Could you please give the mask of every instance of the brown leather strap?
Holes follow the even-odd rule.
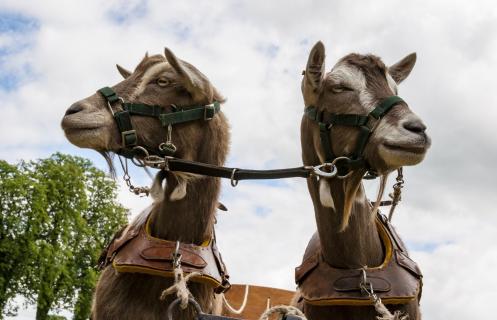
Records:
[[[217,293],[222,293],[228,291],[231,287],[231,285],[229,281],[229,276],[227,268],[217,247],[217,242],[215,236],[212,241],[212,250],[215,260],[218,269],[222,279],[221,285],[215,289],[216,294]]]
[[[315,254],[314,254],[309,258],[303,261],[301,265],[295,269],[295,279],[297,283],[300,283],[308,273],[318,266],[319,262],[319,254],[317,253]]]
[[[172,242],[171,245],[163,246],[151,246],[144,249],[140,252],[140,255],[143,259],[148,260],[162,261],[173,262],[173,255],[175,252],[175,247]],[[206,267],[207,263],[200,255],[186,248],[184,244],[180,244],[179,250],[178,250],[181,257],[181,264],[200,269]]]
[[[346,277],[338,278],[333,284],[334,289],[338,292],[342,292],[361,291],[360,282],[360,277],[355,276]],[[375,292],[386,292],[390,291],[391,287],[390,283],[385,279],[378,277],[371,276],[367,278],[368,282],[373,286]]]

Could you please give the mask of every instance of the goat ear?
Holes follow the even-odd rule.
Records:
[[[389,67],[388,71],[397,84],[399,84],[408,77],[408,76],[412,70],[416,62],[416,57],[417,59],[416,53],[412,53],[400,60],[400,61]]]
[[[116,64],[116,66],[118,70],[118,72],[122,75],[124,79],[128,78],[131,74],[132,73],[118,64]]]
[[[188,63],[178,59],[170,49],[165,48],[165,56],[167,60],[172,67],[180,78],[183,85],[190,93],[195,101],[200,102],[206,100],[211,101],[213,94],[213,89],[209,82],[205,78],[201,73]]]
[[[304,97],[306,101],[306,105],[310,105],[315,104],[315,100],[317,99],[318,93],[323,81],[325,66],[325,49],[324,44],[319,40],[313,47],[309,55],[305,71],[304,72],[304,77],[302,85],[302,89]]]

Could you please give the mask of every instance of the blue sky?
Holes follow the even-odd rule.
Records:
[[[20,82],[31,74],[30,66],[26,64],[14,69],[10,68],[8,64],[9,56],[14,55],[22,51],[28,50],[32,44],[31,41],[25,41],[26,35],[36,32],[39,26],[38,20],[18,13],[8,12],[0,13],[0,35],[11,38],[16,42],[6,45],[0,45],[0,89],[8,91],[14,90],[19,86]]]
[[[376,53],[389,65],[413,51],[418,53],[418,61],[411,75],[400,87],[400,94],[426,123],[434,143],[425,161],[418,166],[406,168],[407,185],[395,218],[395,224],[425,274],[423,314],[430,319],[462,319],[490,317],[497,284],[488,274],[487,266],[496,264],[497,215],[494,208],[497,153],[494,129],[497,99],[493,94],[497,67],[497,8],[493,1],[480,0],[472,2],[442,0],[399,3],[393,0],[354,2],[346,1],[291,1],[286,6],[271,1],[218,1],[215,5],[208,1],[111,0],[107,1],[44,1],[42,5],[35,1],[3,0],[0,6],[0,158],[13,162],[38,158],[60,151],[89,158],[104,170],[106,164],[96,152],[77,148],[67,142],[60,128],[61,117],[72,103],[94,93],[95,89],[121,81],[114,64],[133,69],[146,52],[162,53],[165,46],[171,48],[177,56],[197,66],[228,99],[223,108],[231,124],[231,149],[227,164],[234,167],[273,168],[301,165],[299,127],[303,106],[300,90],[301,73],[312,45],[318,40],[325,42],[328,71],[340,57],[350,52]],[[304,180],[292,179],[287,181],[241,182],[235,189],[224,181],[221,200],[230,210],[219,215],[217,235],[234,280],[293,289],[293,268],[298,264],[307,241],[315,229],[312,207]],[[123,187],[118,199],[136,214],[151,202],[145,198],[136,198]],[[137,184],[148,184],[150,179],[141,170],[132,169],[132,177]],[[365,186],[370,197],[375,195],[377,184],[369,181]],[[246,256],[262,262],[257,265],[247,265]],[[473,270],[471,279],[467,280],[466,270]],[[273,239],[286,239],[281,244]]]

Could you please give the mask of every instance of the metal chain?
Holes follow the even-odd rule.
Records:
[[[368,296],[374,307],[379,316],[376,317],[376,319],[381,320],[408,320],[408,315],[403,315],[400,311],[396,311],[392,314],[388,309],[382,302],[381,298],[375,293],[372,283],[368,281],[367,274],[367,270],[366,272],[367,267],[366,266],[361,269],[362,274],[362,278],[360,284],[361,291],[363,294]]]
[[[159,150],[167,154],[173,155],[177,150],[177,147],[173,144],[172,139],[172,124],[169,124],[167,128],[167,133],[166,142],[159,145]]]
[[[362,278],[360,284],[361,292],[369,297],[374,304],[378,302],[382,303],[381,302],[381,298],[378,297],[374,291],[374,289],[372,283],[368,281],[367,277],[366,266],[361,269],[362,274]]]
[[[393,193],[389,194],[389,196],[392,200],[391,208],[390,209],[388,219],[390,221],[392,220],[393,214],[397,205],[401,200],[401,197],[402,189],[404,186],[403,168],[401,166],[397,171],[396,183],[393,186]]]
[[[128,161],[129,160],[125,159],[124,164],[121,158],[121,156],[118,156],[119,161],[123,170],[123,179],[128,187],[129,191],[135,194],[135,195],[139,195],[148,196],[150,193],[150,188],[148,187],[137,187],[132,184],[130,175],[129,174],[128,165]]]

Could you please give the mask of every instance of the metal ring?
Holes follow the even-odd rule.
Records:
[[[312,167],[313,171],[314,174],[320,177],[328,178],[332,178],[336,176],[338,171],[336,167],[333,163],[325,163]],[[327,168],[329,167],[331,171],[330,172],[322,170],[320,169],[323,168]]]
[[[148,151],[143,147],[139,146],[136,146],[132,148],[133,151],[138,150],[144,154],[144,155],[140,160],[137,155],[133,155],[133,156],[131,159],[132,163],[139,167],[145,167],[146,165],[143,159],[147,158],[150,156]]]
[[[148,150],[141,146],[135,146],[131,149],[134,150],[138,150],[142,152],[143,152],[144,156],[144,157],[148,157],[150,156]]]
[[[234,178],[235,174],[238,169],[236,168],[235,167],[232,171],[231,176],[231,185],[232,187],[236,187],[238,184],[238,180],[235,180]]]
[[[111,104],[107,99],[107,104],[112,116],[114,116],[115,113],[112,108]],[[118,100],[122,103],[120,104],[124,104],[124,102],[123,98],[119,97],[118,96]]]
[[[353,171],[349,171],[347,174],[343,175],[338,175],[337,173],[336,178],[341,179],[345,179],[352,175]]]
[[[170,304],[167,310],[167,314],[168,320],[173,320],[173,309],[181,302],[181,298],[177,298]],[[203,314],[201,307],[195,299],[191,297],[188,298],[188,303],[193,305],[197,314]]]
[[[146,165],[143,160],[135,157],[133,157],[132,159],[131,157],[131,162],[135,165],[139,167],[143,167],[142,168],[146,166]]]
[[[344,156],[341,156],[336,158],[332,161],[332,165],[336,166],[336,165],[338,161],[348,160],[352,160],[348,157]],[[338,173],[337,172],[336,178],[341,179],[345,179],[349,177],[353,172],[351,169],[347,174],[343,175],[338,175]]]

